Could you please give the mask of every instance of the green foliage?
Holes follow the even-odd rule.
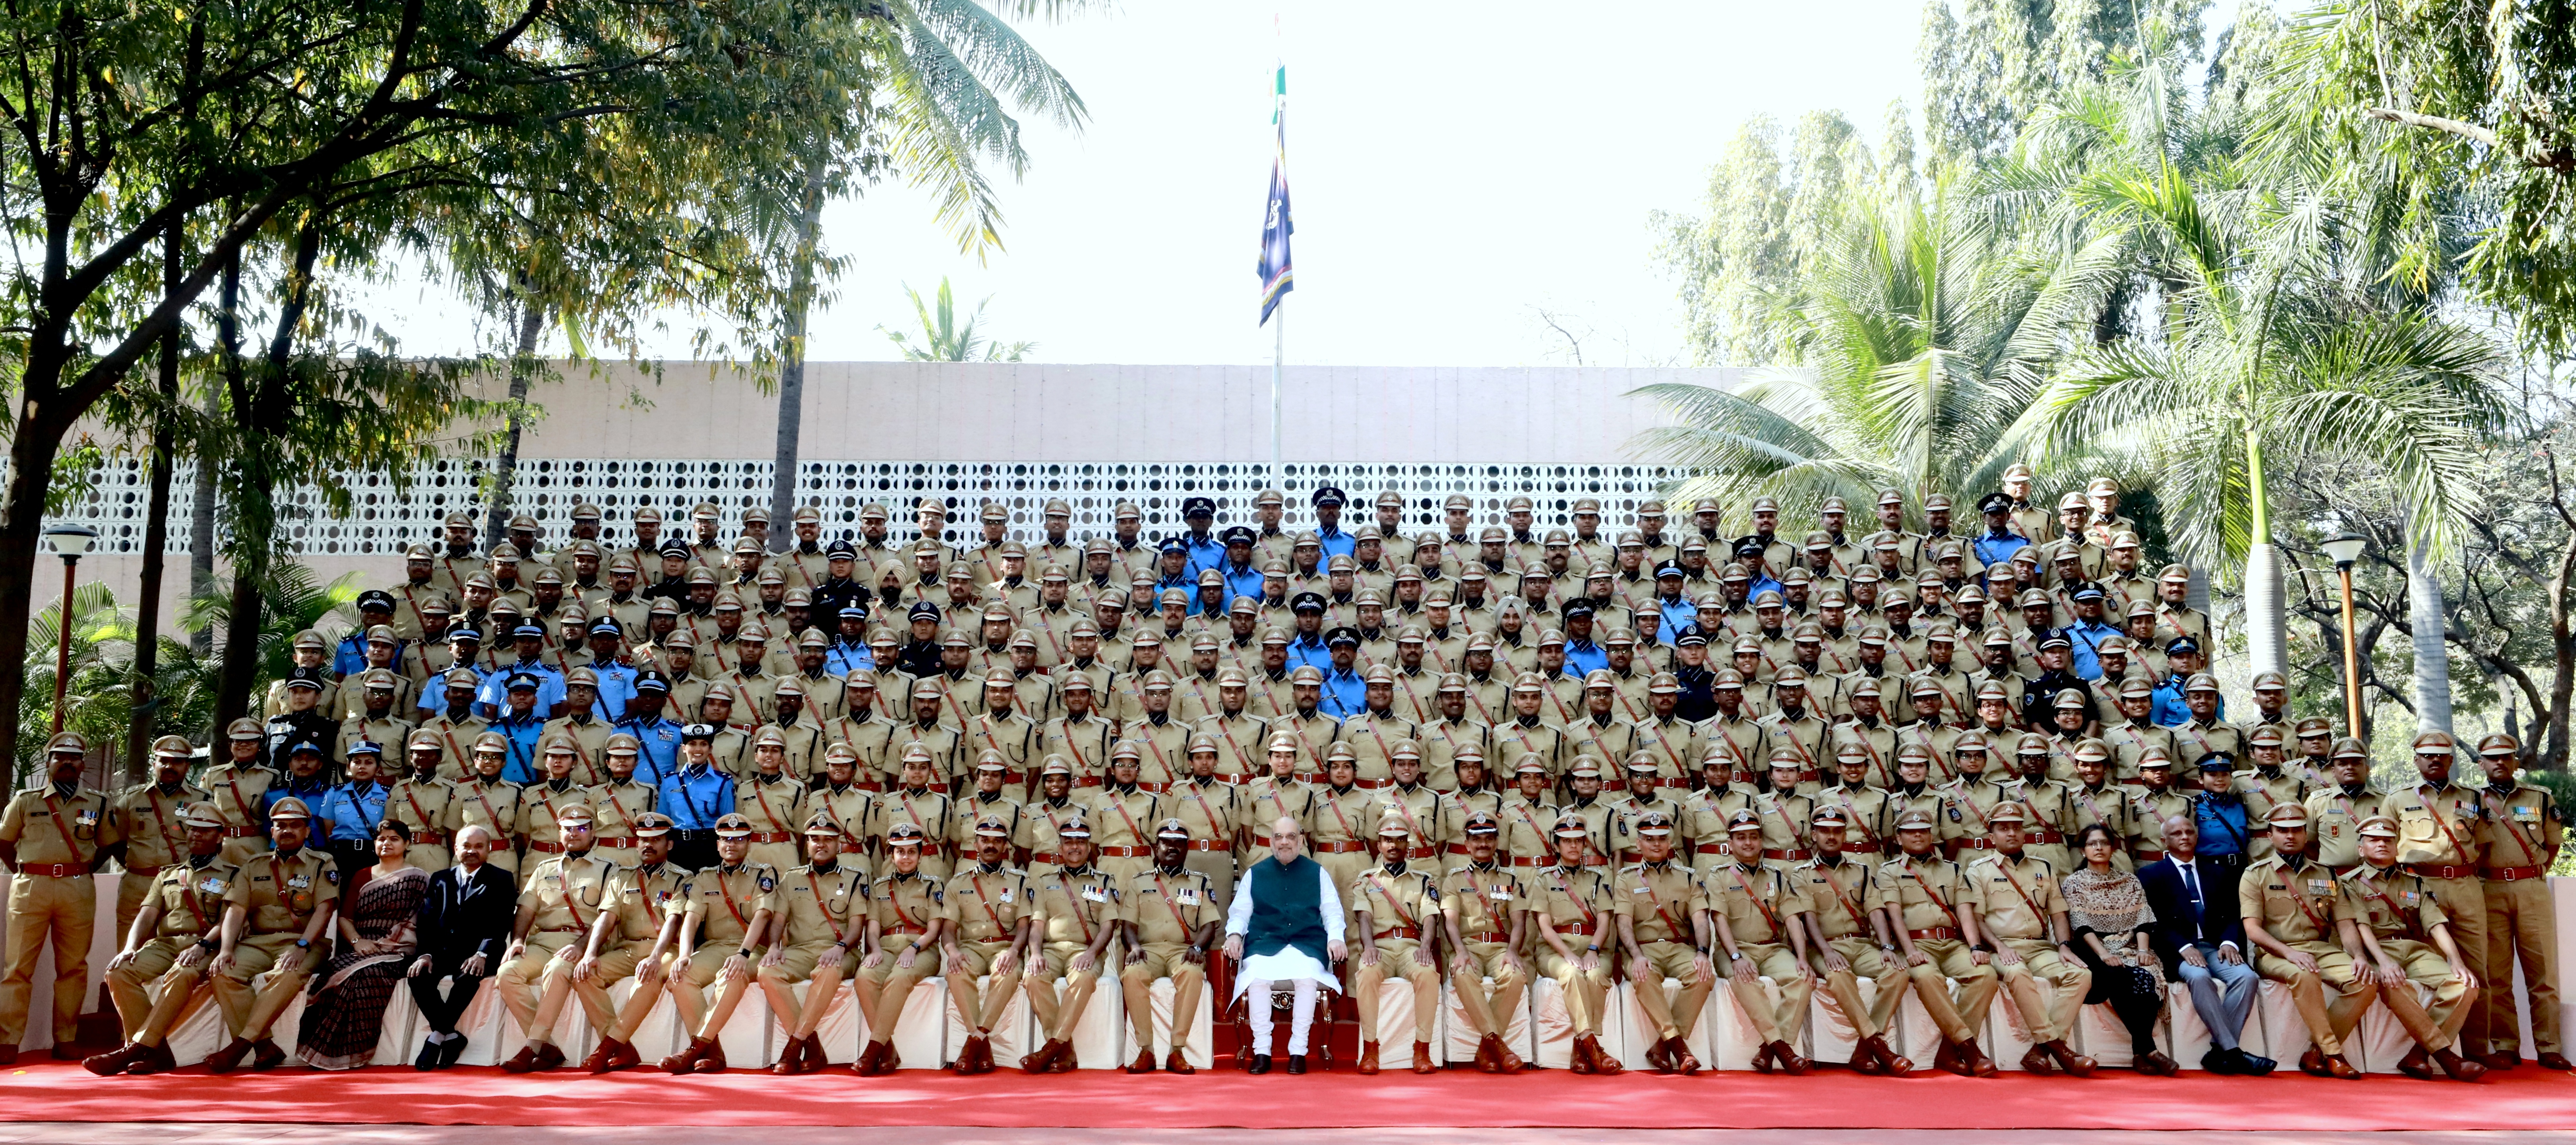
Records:
[[[260,584],[259,631],[253,678],[258,687],[282,677],[293,668],[293,638],[306,629],[320,629],[336,614],[354,615],[354,601],[361,591],[358,573],[352,572],[323,585],[310,567],[290,560],[275,563]],[[216,593],[193,597],[182,615],[182,627],[228,627],[232,617],[232,603],[228,594]]]
[[[971,362],[1019,362],[1037,344],[1030,341],[1003,343],[990,339],[977,329],[989,298],[978,303],[973,314],[961,322],[957,318],[949,281],[944,275],[935,294],[935,303],[926,304],[919,293],[906,285],[905,291],[914,306],[921,328],[919,344],[915,344],[906,333],[879,327],[898,348],[906,361]]]
[[[1930,165],[1935,174],[1961,178],[2011,155],[2025,129],[2069,90],[2107,77],[2124,63],[2134,64],[2151,45],[2179,65],[2201,59],[2205,0],[1959,0],[1929,0],[1918,50],[1923,72]]]
[[[94,582],[77,585],[71,606],[71,668],[64,706],[64,727],[87,735],[93,745],[120,744],[135,715],[132,704],[135,630],[132,609],[121,607],[108,586]],[[213,665],[196,657],[183,641],[160,640],[153,692],[160,698],[151,734],[179,733],[203,740],[213,709]],[[62,601],[58,598],[32,618],[29,651],[21,671],[27,682],[19,714],[24,727],[51,727],[58,641],[64,627]],[[11,758],[13,788],[25,784],[37,763],[45,737],[22,736]]]

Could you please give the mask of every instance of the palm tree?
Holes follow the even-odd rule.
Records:
[[[1693,473],[1668,491],[1676,498],[1711,496],[1736,505],[1756,494],[1779,498],[1787,516],[1801,516],[1831,495],[1865,504],[1876,489],[1893,486],[1916,500],[1933,491],[1968,496],[1996,487],[2015,458],[2005,437],[2040,388],[2054,351],[2046,332],[2028,326],[2040,276],[1979,227],[1966,225],[1962,204],[1943,188],[1928,205],[1902,188],[1861,206],[1838,244],[1823,251],[1807,303],[1787,317],[1786,341],[1809,368],[1770,372],[1738,393],[1684,382],[1649,385],[1631,392],[1664,405],[1675,423],[1642,432],[1630,443],[1631,452]],[[2117,462],[2083,450],[2052,457],[2059,475]]]
[[[907,285],[904,289],[915,309],[921,328],[921,343],[917,347],[904,332],[879,327],[898,348],[906,361],[965,362],[1019,362],[1036,344],[1028,340],[1006,344],[990,339],[978,330],[988,298],[962,323],[957,320],[949,281],[944,275],[937,289],[935,304],[925,304],[920,294]]]
[[[884,153],[843,157],[819,142],[807,148],[801,211],[795,220],[790,291],[782,318],[778,420],[771,515],[782,522],[793,512],[801,437],[801,401],[809,311],[819,295],[818,275],[837,268],[820,254],[821,212],[838,177],[858,161],[886,165],[937,196],[936,219],[953,232],[962,250],[978,254],[1000,246],[1001,211],[983,165],[997,163],[1017,179],[1029,163],[1013,112],[1040,115],[1061,126],[1078,128],[1088,113],[1071,85],[1009,22],[1036,17],[1059,18],[1089,5],[1090,0],[998,0],[989,7],[977,0],[882,0],[860,31],[879,72],[876,89],[853,101],[851,115],[869,124]],[[774,538],[783,547],[794,539],[791,530],[779,529]]]
[[[2231,150],[2248,124],[2237,104],[2190,108],[2172,96],[2166,68],[2149,66],[2046,115],[2029,154],[1994,183],[1993,200],[2010,215],[2022,204],[2050,204],[2024,213],[2024,226],[2062,240],[2063,259],[2039,316],[2060,329],[2143,313],[2067,362],[2014,429],[2042,457],[2112,448],[2139,457],[2152,474],[2179,547],[2201,563],[2242,562],[2252,669],[2287,669],[2286,609],[2263,466],[2267,451],[2358,457],[2383,470],[2412,508],[2410,544],[2436,554],[2454,538],[2471,498],[2470,455],[2479,437],[2505,416],[2491,384],[2497,348],[2402,292],[2377,289],[2349,232],[2358,205],[2292,163],[2256,171]]]

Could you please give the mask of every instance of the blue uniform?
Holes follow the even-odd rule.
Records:
[[[1349,718],[1366,710],[1365,681],[1356,670],[1332,671],[1328,662],[1322,667],[1325,672],[1319,710],[1337,719]]]
[[[2240,864],[2251,836],[2248,808],[2241,796],[2233,792],[2217,793],[2203,792],[2192,797],[2194,819],[2199,829],[2198,856],[2231,864]]]
[[[678,770],[677,757],[679,740],[684,725],[673,720],[656,716],[653,720],[627,719],[613,723],[613,731],[633,736],[639,743],[638,763],[634,777],[636,782],[657,786]]]
[[[336,675],[345,678],[365,671],[369,666],[365,653],[366,643],[363,630],[343,639],[334,651],[333,670]],[[407,642],[397,641],[395,655],[391,665],[398,666],[402,664]]]
[[[507,711],[507,680],[512,676],[523,672],[535,677],[538,685],[534,713],[544,717],[565,699],[563,675],[539,661],[519,661],[504,665],[499,669],[485,675],[477,694],[477,704],[484,707],[485,716],[497,718]]]
[[[1211,568],[1221,568],[1225,560],[1225,546],[1212,535],[1185,532],[1178,537],[1188,550],[1188,573],[1194,583],[1198,573]]]
[[[709,765],[694,765],[665,778],[659,786],[656,809],[672,817],[679,830],[711,830],[718,819],[734,810],[734,780]]]
[[[624,716],[626,703],[636,695],[635,682],[640,674],[638,669],[630,665],[611,662],[604,665],[592,665],[598,678],[597,697],[593,709],[594,718],[604,723],[612,723]]]
[[[538,755],[538,746],[546,718],[536,711],[522,717],[510,712],[492,723],[489,730],[500,734],[509,741],[507,758],[501,778],[524,786],[538,782],[543,774]]]
[[[1606,649],[1588,638],[1579,642],[1569,640],[1566,647],[1564,673],[1579,679],[1594,670],[1608,668]]]
[[[2184,700],[2183,693],[2187,677],[2174,673],[2158,684],[2154,690],[2150,718],[2153,723],[2166,727],[2176,727],[2195,719]],[[2212,718],[2221,720],[2225,718],[2224,699],[2221,695]]]
[[[2089,681],[2098,679],[2103,675],[2098,659],[2098,649],[2102,641],[2119,634],[2119,630],[2098,620],[2079,622],[2058,630],[2069,640],[2071,647],[2070,670],[2078,677]]]
[[[1258,601],[1264,597],[1264,576],[1256,565],[1249,564],[1238,566],[1229,563],[1221,566],[1220,571],[1225,580],[1226,596],[1224,607],[1230,607],[1232,599],[1236,597],[1248,597]]]
[[[854,673],[874,671],[875,665],[873,654],[864,642],[844,642],[834,643],[827,651],[825,665],[828,672],[846,678]]]
[[[1976,537],[1971,546],[1979,562],[1987,567],[2008,563],[2016,551],[2032,544],[2029,540],[2009,531],[1992,531]]]
[[[326,825],[321,837],[326,842],[369,842],[373,837],[375,825],[383,820],[390,789],[381,783],[370,781],[362,785],[354,782],[332,787],[313,811]]]
[[[1335,526],[1328,528],[1320,527],[1315,531],[1322,549],[1324,566],[1328,568],[1330,558],[1335,555],[1352,556],[1355,552],[1356,536]]]
[[[1696,623],[1697,606],[1684,595],[1668,601],[1657,597],[1657,610],[1662,618],[1657,635],[1658,643],[1672,647],[1676,641],[1676,634],[1683,625]]]
[[[414,724],[445,712],[446,696],[445,672],[433,676],[420,691],[416,699]],[[481,694],[484,686],[490,682],[490,674],[468,663],[459,662],[446,671],[451,672],[460,667],[475,675],[478,681],[474,691],[476,699],[473,703],[479,712]]]
[[[1286,660],[1286,669],[1292,673],[1298,667],[1311,664],[1329,676],[1332,671],[1328,647],[1319,636],[1293,639],[1287,647]]]
[[[282,783],[268,788],[262,795],[263,823],[279,801],[291,796],[297,798],[317,814],[330,790],[320,779],[302,781],[289,776]],[[374,820],[368,820],[368,837],[371,837]],[[383,802],[380,797],[377,804],[380,810]]]

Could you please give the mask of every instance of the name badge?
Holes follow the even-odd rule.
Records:
[[[1636,888],[1634,893],[1640,895],[1651,895],[1651,888],[1641,885]]]
[[[1101,888],[1093,886],[1083,888],[1081,896],[1084,900],[1099,903],[1104,903],[1108,901],[1108,896]]]
[[[1199,892],[1197,887],[1181,887],[1181,906],[1197,906],[1199,901]]]

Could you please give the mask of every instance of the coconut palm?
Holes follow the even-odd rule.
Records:
[[[1673,423],[1640,433],[1629,447],[1638,456],[1691,471],[1668,492],[1676,498],[1714,497],[1735,505],[1756,494],[1777,497],[1792,518],[1835,495],[1862,505],[1880,488],[1895,487],[1915,501],[1932,492],[1971,496],[1998,486],[2004,469],[2016,460],[2004,438],[2044,383],[2055,347],[2026,327],[2042,276],[1981,228],[1964,225],[1961,202],[1942,190],[1928,203],[1900,189],[1857,210],[1840,244],[1825,251],[1807,303],[1786,317],[1786,337],[1809,367],[1768,372],[1738,392],[1688,383],[1651,384],[1631,392],[1664,405]],[[2085,450],[2054,455],[2041,483],[2117,461]]]
[[[905,332],[879,327],[898,348],[906,361],[967,362],[1019,362],[1036,344],[1029,341],[1006,343],[996,341],[980,330],[986,298],[961,323],[958,319],[949,281],[943,276],[932,303],[926,303],[919,292],[906,285],[905,292],[914,306],[921,329],[917,346]]]
[[[1001,210],[985,165],[998,165],[1017,179],[1029,162],[1013,112],[1042,116],[1061,126],[1078,127],[1088,113],[1072,85],[1011,24],[1012,19],[1059,18],[1090,6],[1090,0],[997,0],[989,6],[976,0],[883,0],[860,31],[878,73],[876,87],[855,99],[851,110],[883,148],[866,155],[837,155],[821,144],[807,149],[801,210],[794,223],[790,294],[782,318],[777,441],[771,511],[774,519],[788,520],[793,508],[809,311],[819,296],[818,276],[837,268],[821,256],[821,213],[838,178],[863,163],[870,178],[881,165],[935,194],[937,219],[969,254],[1000,246]],[[781,529],[777,543],[788,544],[793,534]]]

